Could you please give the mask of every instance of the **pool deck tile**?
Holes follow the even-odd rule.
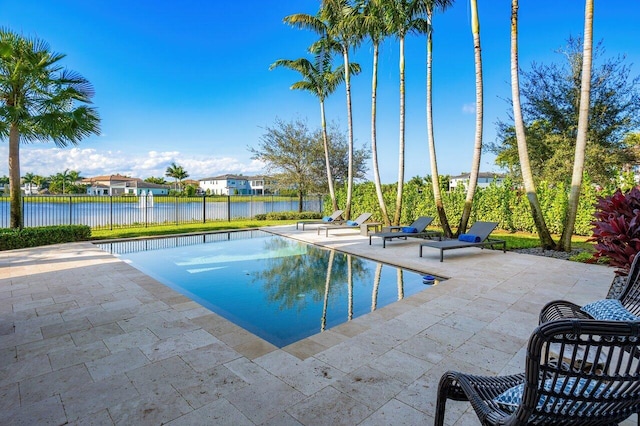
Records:
[[[384,250],[379,241],[335,229],[327,238],[311,229],[297,232],[294,225],[270,228],[275,232],[310,243],[336,248],[353,254],[448,278],[427,290],[280,349],[220,317],[88,242],[0,252],[0,424],[168,424],[174,426],[200,424],[256,425],[413,425],[433,422],[438,379],[445,370],[458,370],[483,374],[510,374],[522,370],[528,337],[537,324],[538,311],[548,301],[561,298],[583,303],[605,297],[613,275],[611,268],[501,251],[467,249],[448,252],[440,264],[438,251],[425,248],[420,259],[417,241],[392,241]],[[468,403],[449,401],[445,424],[458,426],[479,424]],[[623,424],[635,424],[635,415]]]

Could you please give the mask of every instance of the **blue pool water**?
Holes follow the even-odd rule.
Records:
[[[421,274],[370,260],[304,243],[265,232],[252,230],[123,242],[98,244],[102,248],[115,254],[138,269],[240,326],[277,346],[281,347],[340,324],[428,288],[435,284],[430,281],[425,283]]]

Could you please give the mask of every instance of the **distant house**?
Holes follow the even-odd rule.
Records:
[[[203,178],[199,180],[199,185],[203,192],[208,192],[213,195],[263,195],[273,193],[273,181],[269,178],[265,176],[249,176],[225,174],[220,176]]]
[[[113,175],[97,176],[83,179],[82,183],[87,185],[87,195],[121,195],[125,194],[140,195],[144,190],[145,194],[152,193],[155,195],[168,195],[170,187],[169,185],[163,185],[146,182],[141,179],[128,177],[117,174]]]
[[[497,185],[501,185],[504,181],[505,176],[500,174],[494,173],[490,173],[480,172],[478,175],[477,187],[481,188],[485,188],[489,186],[493,181]],[[459,186],[457,185],[462,185],[465,189],[468,188],[470,177],[470,173],[467,173],[451,177],[449,181],[449,186],[451,191],[452,190]]]

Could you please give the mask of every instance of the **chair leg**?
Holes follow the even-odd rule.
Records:
[[[446,402],[448,398],[450,386],[453,384],[454,380],[453,376],[447,372],[440,379],[438,388],[434,424],[434,426],[443,426],[445,416]]]

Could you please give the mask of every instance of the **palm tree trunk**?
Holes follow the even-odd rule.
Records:
[[[348,167],[347,190],[347,196],[345,210],[345,218],[350,220],[351,214],[351,209],[353,186],[353,124],[352,115],[351,92],[350,79],[348,46],[343,46],[343,50],[346,94],[347,106],[348,132]]]
[[[483,120],[483,85],[479,22],[477,4],[477,0],[470,0],[472,20],[471,24],[474,44],[476,87],[476,122],[474,151],[468,189],[462,214],[457,232],[458,235],[466,231],[471,213],[478,177],[481,158],[482,144]]]
[[[377,308],[377,303],[379,288],[381,277],[382,265],[381,263],[377,263],[376,269],[374,277],[374,281],[372,293],[372,301],[371,310],[372,312],[376,310]]]
[[[396,203],[396,207],[393,224],[397,225],[401,222],[403,189],[404,179],[404,168],[405,146],[405,72],[404,49],[404,36],[400,36],[399,43],[399,52],[400,58],[399,63],[400,85],[400,112],[399,135],[399,152],[398,175],[397,190]]]
[[[580,103],[573,172],[569,197],[563,232],[558,247],[559,250],[566,251],[571,251],[571,239],[573,234],[576,218],[583,176],[588,127],[588,116],[590,108],[590,95],[593,37],[593,24],[594,0],[586,0],[585,5],[585,22],[584,33],[583,62],[582,66]]]
[[[351,255],[347,255],[347,260],[348,266],[347,270],[348,276],[347,282],[348,286],[348,319],[349,321],[353,319],[353,278],[352,263],[352,259]]]
[[[522,116],[519,85],[518,44],[518,0],[512,0],[511,31],[511,71],[512,97],[516,135],[520,164],[524,187],[530,205],[535,226],[540,240],[541,246],[545,249],[554,249],[555,245],[544,219],[543,213],[537,195],[536,191],[529,159],[524,122]]]
[[[427,35],[427,73],[426,80],[427,88],[426,99],[427,131],[431,170],[432,176],[432,184],[434,200],[439,220],[445,236],[452,237],[452,233],[443,203],[440,188],[440,182],[438,170],[434,135],[432,111],[433,107],[432,100],[432,32],[429,28]],[[428,13],[428,20],[431,24],[432,13],[430,10]]]
[[[329,294],[331,277],[333,264],[334,263],[335,251],[331,249],[329,256],[326,278],[325,283],[325,289],[323,301],[323,307],[321,323],[321,331],[324,331],[326,327],[326,321],[328,305]]]
[[[9,142],[9,154],[8,163],[9,171],[10,207],[10,227],[22,229],[23,225],[22,204],[21,197],[20,180],[19,143],[20,137],[18,127],[15,123],[12,123],[10,127]]]
[[[321,114],[321,124],[322,130],[323,144],[325,156],[325,162],[327,173],[328,187],[332,204],[333,211],[338,210],[337,202],[335,192],[332,175],[330,161],[329,145],[328,140],[326,123],[324,103],[322,99],[320,102]]]
[[[372,164],[376,193],[382,216],[383,221],[387,226],[390,222],[382,190],[377,153],[377,141],[376,132],[377,126],[376,124],[377,116],[376,112],[377,108],[377,79],[378,67],[379,45],[376,41],[373,44],[373,61],[372,84],[372,104],[371,136]]]

